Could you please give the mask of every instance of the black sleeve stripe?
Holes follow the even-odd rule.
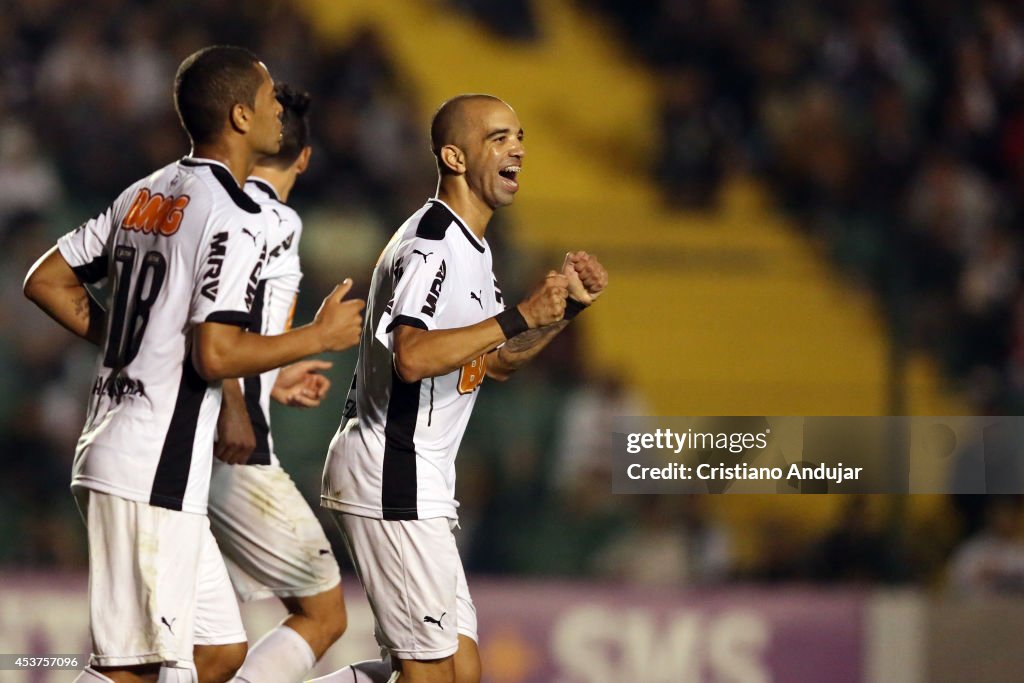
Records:
[[[424,213],[417,226],[416,233],[417,237],[429,240],[440,240],[444,239],[447,230],[455,220],[454,216],[443,204],[436,203],[431,203],[431,207]]]
[[[427,240],[442,240],[450,226],[454,223],[459,227],[472,246],[480,253],[484,253],[485,249],[458,217],[445,205],[438,201],[431,200],[431,208],[427,210],[417,226],[416,236]]]
[[[235,311],[214,311],[208,315],[204,322],[209,322],[234,325],[248,328],[251,321],[251,315],[249,312]]]
[[[405,325],[424,330],[428,329],[427,325],[421,320],[412,316],[400,315],[392,320],[385,330],[388,334],[396,327],[400,325]]]
[[[109,262],[108,257],[104,254],[83,265],[72,267],[73,272],[81,283],[86,284],[93,284],[103,279],[108,273],[108,266]]]
[[[213,175],[227,193],[236,206],[248,213],[255,214],[261,213],[260,206],[240,187],[235,179],[227,169],[221,166],[202,162],[186,156],[180,163],[188,167],[205,166],[209,167]]]

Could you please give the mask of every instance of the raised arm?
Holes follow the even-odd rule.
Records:
[[[362,310],[365,304],[362,300],[343,300],[352,285],[350,279],[339,285],[323,302],[312,323],[278,335],[264,336],[246,331],[238,326],[224,323],[208,322],[197,325],[193,334],[193,361],[198,372],[206,381],[255,375],[325,351],[341,351],[357,344],[362,325]]]
[[[30,269],[23,284],[23,291],[26,296],[57,322],[76,335],[98,346],[102,344],[105,327],[105,311],[80,281],[74,271],[61,254],[55,245],[41,257]]]
[[[494,349],[506,340],[556,322],[563,317],[568,283],[565,275],[551,271],[548,275],[523,302],[497,315],[470,326],[449,329],[429,330],[404,324],[395,329],[394,346],[396,372],[406,382],[414,382],[424,378],[444,375],[457,369],[466,363]]]
[[[608,274],[596,257],[583,251],[567,253],[562,273],[566,277],[568,292],[564,318],[553,323],[524,332],[508,340],[504,345],[488,354],[485,366],[488,377],[502,382],[538,354],[567,326],[572,318],[595,301],[606,288],[608,281]]]

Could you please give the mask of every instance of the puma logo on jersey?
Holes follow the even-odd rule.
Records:
[[[441,622],[446,615],[445,611],[440,617],[436,619],[432,617],[428,616],[423,616],[423,622],[436,624],[442,631],[444,630],[443,626]]]
[[[246,228],[242,228],[242,233],[243,233],[249,236],[253,241],[254,245],[258,244],[256,235],[252,232],[251,232]]]
[[[142,232],[146,234],[158,233],[164,236],[170,236],[177,233],[184,215],[184,210],[190,202],[190,197],[186,195],[175,197],[171,195],[165,196],[159,193],[151,193],[147,188],[142,188],[138,192],[121,224],[122,229]]]
[[[436,304],[441,292],[441,288],[446,276],[446,262],[442,260],[440,267],[431,286],[424,305],[420,311],[424,314],[433,317],[436,311]]]
[[[476,301],[479,305],[482,311],[482,301],[481,297],[482,291],[481,289],[479,293],[471,291],[470,294],[470,298]]]
[[[200,294],[211,301],[216,301],[219,285],[219,281],[229,235],[224,231],[214,235],[207,260],[207,269],[203,276],[203,284],[200,290]]]
[[[434,253],[434,252],[425,253],[419,250],[415,249],[414,249],[412,253],[421,255],[424,259],[424,262],[426,265],[428,257]]]
[[[173,627],[172,629],[173,624],[176,620],[176,618],[172,618],[170,622],[164,617],[161,617],[161,623],[167,627],[173,636]]]

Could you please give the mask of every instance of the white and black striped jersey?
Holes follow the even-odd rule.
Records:
[[[454,461],[484,376],[484,355],[445,375],[406,384],[395,374],[393,358],[393,331],[401,324],[429,330],[458,328],[475,324],[502,311],[505,306],[492,271],[492,256],[487,242],[479,240],[444,202],[433,198],[400,227],[382,253],[373,273],[356,370],[341,426],[332,443],[325,468],[322,493],[323,506],[357,515],[387,519],[456,518]]]
[[[302,275],[299,253],[299,245],[302,229],[301,219],[294,210],[280,201],[274,187],[266,180],[250,176],[244,189],[261,207],[267,218],[265,225],[267,255],[253,303],[249,330],[264,335],[277,335],[289,330]],[[254,431],[257,445],[246,464],[253,465],[279,465],[270,428],[270,395],[280,369],[275,369],[257,376],[244,378],[244,394],[247,408]]]
[[[129,186],[108,209],[58,240],[59,251],[84,284],[108,279],[107,326],[85,425],[76,450],[71,484],[158,506],[202,514],[206,512],[215,428],[221,400],[220,383],[208,384],[198,374],[191,360],[191,329],[204,321],[248,326],[265,253],[264,218],[258,205],[240,189],[227,167],[213,160],[184,158]]]

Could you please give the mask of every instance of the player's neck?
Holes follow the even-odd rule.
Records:
[[[287,169],[283,170],[275,167],[257,164],[250,175],[260,178],[270,184],[274,189],[277,194],[278,199],[283,203],[287,203],[290,192],[295,183],[296,175],[293,169]]]
[[[452,187],[448,184],[442,181],[438,186],[436,197],[447,204],[465,223],[478,239],[483,240],[488,223],[494,212],[485,202],[470,191],[467,187],[459,186]]]
[[[251,151],[231,146],[222,142],[215,142],[208,144],[195,144],[190,155],[194,157],[210,159],[225,164],[240,187],[242,187],[255,166],[255,158]]]

